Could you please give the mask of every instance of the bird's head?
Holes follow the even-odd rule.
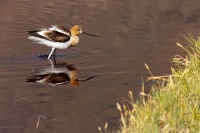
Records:
[[[82,28],[78,25],[76,25],[72,27],[71,30],[70,30],[72,35],[76,35],[76,36],[82,33]]]
[[[96,37],[100,37],[99,36],[93,35],[82,31],[82,28],[78,25],[76,25],[72,27],[71,30],[70,30],[72,35],[76,35],[77,36],[82,33],[88,35]]]

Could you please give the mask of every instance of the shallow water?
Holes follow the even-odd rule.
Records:
[[[183,50],[175,45],[178,41],[186,46],[186,43],[179,33],[186,34],[186,29],[195,32],[199,29],[200,13],[199,5],[200,1],[196,0],[187,1],[187,0],[176,1],[172,0],[164,1],[139,1],[134,0],[120,1],[95,1],[91,0],[77,1],[51,0],[47,2],[43,1],[17,0],[19,1],[0,1],[0,23],[1,27],[0,38],[0,106],[1,110],[0,117],[0,132],[5,133],[24,133],[35,132],[35,129],[38,117],[41,114],[49,118],[51,117],[61,120],[61,122],[50,120],[41,119],[39,127],[39,132],[46,133],[51,133],[55,132],[60,133],[66,132],[73,133],[93,133],[98,132],[98,126],[104,126],[105,122],[109,122],[109,129],[119,128],[119,113],[116,108],[116,102],[121,102],[123,97],[127,98],[128,91],[131,90],[136,97],[141,89],[141,77],[145,78],[150,75],[143,65],[147,63],[154,75],[170,74],[171,58],[176,54],[184,54]],[[48,27],[53,24],[66,26],[70,28],[73,25],[77,24],[81,25],[84,31],[93,34],[102,36],[98,38],[82,35],[80,37],[80,43],[75,47],[65,50],[57,50],[56,62],[72,65],[79,72],[78,79],[82,80],[94,77],[84,82],[79,82],[79,86],[76,87],[70,84],[53,86],[49,84],[26,82],[27,77],[36,70],[49,68],[52,64],[47,60],[40,58],[50,52],[50,48],[37,44],[33,44],[27,37],[26,31],[41,28]],[[145,83],[146,91],[149,91],[148,83]]]

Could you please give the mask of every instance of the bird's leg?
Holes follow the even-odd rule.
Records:
[[[56,54],[56,48],[53,53],[54,57],[55,60]]]
[[[49,63],[50,63],[52,68],[55,68],[55,63],[53,59],[49,59]]]
[[[48,59],[50,64],[51,64],[51,67],[54,68],[56,67],[56,59],[54,58],[52,59]]]
[[[49,60],[54,52],[55,55],[54,51],[56,50],[56,48],[52,48],[52,49],[48,57]]]

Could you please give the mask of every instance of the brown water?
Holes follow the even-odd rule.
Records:
[[[0,54],[0,109],[0,133],[28,133],[35,132],[37,119],[40,114],[62,120],[61,122],[41,119],[39,130],[42,133],[96,133],[98,126],[104,126],[105,122],[109,122],[109,129],[119,128],[119,113],[116,108],[116,102],[121,102],[123,96],[126,98],[130,89],[136,97],[141,89],[141,76],[145,79],[149,75],[143,64],[147,63],[155,75],[161,75],[170,73],[171,59],[175,54],[183,54],[183,51],[175,45],[178,42],[186,44],[180,33],[186,34],[186,30],[197,31],[200,27],[200,0],[165,0],[161,1],[157,0],[151,1],[147,0],[143,1],[129,0],[125,1],[87,0],[80,1],[76,0],[51,0],[47,2],[38,0],[33,1],[29,0],[21,0],[11,1],[0,0]],[[61,63],[72,64],[79,73],[78,79],[86,79],[93,77],[89,80],[79,83],[79,86],[75,87],[69,84],[54,86],[46,84],[26,82],[27,77],[36,69],[46,69],[51,65],[49,61],[37,57],[40,55],[49,54],[50,48],[38,44],[34,44],[27,39],[26,31],[47,27],[54,24],[70,27],[75,24],[81,25],[84,31],[101,36],[100,38],[81,35],[79,44],[75,47],[65,50],[57,50],[57,62]],[[148,82],[145,85],[148,93]]]

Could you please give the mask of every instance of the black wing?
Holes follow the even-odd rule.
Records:
[[[70,35],[71,35],[70,31],[66,28],[61,26],[52,26],[51,28],[47,29],[37,30],[31,31],[27,31],[28,33],[29,34],[36,37],[44,39],[51,40],[55,42],[66,42],[70,40]]]

